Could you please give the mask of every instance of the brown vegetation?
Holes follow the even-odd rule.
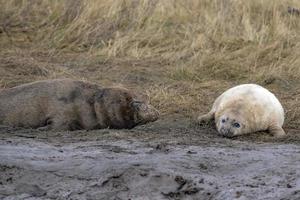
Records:
[[[300,125],[300,103],[299,98],[300,84],[298,80],[300,76],[300,16],[288,12],[288,7],[300,8],[300,3],[296,0],[251,0],[199,0],[195,1],[181,0],[88,0],[55,0],[51,1],[27,0],[0,0],[0,87],[11,87],[21,83],[50,78],[68,77],[89,80],[105,85],[120,84],[141,90],[147,90],[152,102],[163,114],[169,116],[177,113],[192,118],[198,113],[204,113],[208,111],[214,99],[225,89],[237,84],[253,82],[260,84],[274,92],[284,105],[287,115],[286,128],[293,129]]]

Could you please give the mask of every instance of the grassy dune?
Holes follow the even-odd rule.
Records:
[[[294,129],[300,126],[300,94],[300,19],[299,15],[288,12],[288,7],[300,8],[300,1],[296,0],[178,0],[93,0],[86,1],[76,0],[53,0],[49,1],[27,0],[0,0],[0,87],[9,87],[22,83],[48,78],[69,77],[94,81],[104,85],[118,84],[144,91],[149,94],[153,103],[165,115],[181,114],[190,117],[207,111],[215,98],[225,89],[238,84],[251,82],[261,84],[275,93],[283,103],[287,115],[286,128]]]

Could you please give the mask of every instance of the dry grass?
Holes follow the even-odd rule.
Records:
[[[199,112],[206,112],[215,97],[226,88],[240,83],[253,82],[261,84],[275,92],[280,97],[287,111],[287,128],[297,128],[300,124],[299,80],[300,74],[300,15],[288,13],[288,6],[300,9],[300,2],[296,0],[197,0],[193,1],[185,0],[91,0],[87,1],[77,0],[40,0],[14,0],[8,1],[0,0],[0,84],[3,88],[35,80],[60,77],[71,77],[95,81],[104,85],[119,84],[147,91],[150,95],[154,104],[167,116],[177,112],[187,116],[192,116]]]

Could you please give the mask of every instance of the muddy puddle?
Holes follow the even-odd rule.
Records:
[[[131,130],[109,130],[62,132],[41,132],[34,130],[26,130],[0,127],[0,199],[31,199],[132,199],[229,199],[300,199],[300,145],[296,142],[292,143],[287,139],[283,141],[272,141],[271,137],[266,134],[258,139],[227,139],[216,136],[214,130],[208,127],[200,128],[195,128],[186,121],[182,120],[170,120],[166,122],[158,122],[135,128]],[[172,123],[172,128],[167,125]]]

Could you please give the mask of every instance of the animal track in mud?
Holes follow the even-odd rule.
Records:
[[[153,169],[148,169],[135,167],[131,167],[121,172],[117,172],[113,175],[108,177],[101,183],[101,187],[106,188],[106,190],[110,192],[113,191],[120,193],[128,191],[135,188],[136,191],[138,186],[141,190],[145,187],[150,186],[155,186],[155,188],[159,188],[160,193],[164,196],[170,198],[175,199],[179,199],[187,195],[191,195],[195,194],[204,189],[199,187],[196,182],[190,180],[178,175],[177,176],[165,173],[157,173],[153,172]],[[139,186],[136,184],[139,183]]]
[[[46,191],[39,187],[38,185],[24,182],[19,182],[20,178],[20,177],[24,176],[25,170],[21,168],[15,166],[1,165],[0,166],[0,172],[1,170],[0,179],[0,185],[14,185],[13,188],[0,190],[0,198],[2,195],[5,196],[15,194],[15,193],[20,194],[28,194],[29,196],[36,197],[40,197],[46,195]]]
[[[6,183],[9,184],[13,182],[15,178],[16,174],[15,172],[19,171],[21,170],[22,172],[22,169],[18,167],[6,165],[1,164],[0,167],[0,173],[1,171],[0,178],[0,185],[2,185]]]
[[[162,192],[163,195],[170,198],[175,199],[181,199],[183,196],[188,195],[192,195],[197,193],[201,190],[204,190],[204,188],[198,187],[197,184],[190,180],[188,180],[186,179],[181,176],[175,176],[174,180],[178,185],[178,187],[173,191],[171,191],[167,193]]]

